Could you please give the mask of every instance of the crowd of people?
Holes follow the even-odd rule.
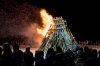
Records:
[[[12,51],[10,46],[9,43],[7,43],[5,44],[4,42],[3,47],[2,49],[0,46],[0,66],[100,66],[100,51],[98,51],[95,49],[88,48],[87,46],[83,46],[85,47],[83,48],[79,46],[76,46],[74,51],[69,50],[71,49],[66,50],[66,52],[63,52],[61,48],[58,46],[56,51],[55,52],[53,48],[48,48],[48,50],[45,56],[45,59],[44,57],[44,53],[43,51],[39,51],[39,50],[34,53],[36,54],[33,54],[30,50],[30,46],[26,46],[25,51],[26,52],[22,52],[19,48],[21,47],[17,44],[14,44],[12,45],[13,49],[13,51]]]
[[[79,41],[77,42],[81,45],[100,45],[100,41],[91,41],[85,40],[87,41]]]

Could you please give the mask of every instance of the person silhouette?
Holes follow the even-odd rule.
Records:
[[[30,46],[26,46],[26,50],[23,55],[23,58],[25,66],[33,66],[34,62],[34,58],[33,54],[30,50]]]
[[[4,42],[6,43],[3,43],[3,51],[4,51],[2,55],[2,59],[1,66],[12,66],[12,57],[11,53],[12,53],[10,46],[8,42]]]
[[[44,62],[44,57],[43,59],[44,55],[44,52],[39,50],[40,51],[36,51],[35,54],[35,66],[43,66]]]
[[[19,45],[17,44],[13,44],[13,50],[12,54],[13,60],[13,66],[22,66],[23,56],[23,52],[19,49]]]

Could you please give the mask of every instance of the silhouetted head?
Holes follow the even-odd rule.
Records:
[[[30,46],[26,46],[26,52],[30,52]]]
[[[86,45],[84,48],[84,52],[87,53],[89,52],[89,49]]]
[[[40,58],[44,56],[44,52],[39,50],[40,51],[35,51],[35,56],[36,58]]]
[[[83,52],[83,48],[81,46],[80,50]]]
[[[57,47],[57,52],[63,52],[60,46]]]
[[[7,54],[8,52],[8,54],[11,53],[11,49],[9,43],[8,42],[4,42],[3,45],[4,54],[5,52]]]
[[[69,55],[72,57],[74,57],[74,54],[69,48],[65,53],[67,52],[71,54]]]
[[[81,50],[78,50],[77,52],[77,56],[82,57],[82,53],[83,54]]]
[[[53,54],[54,53],[54,49],[53,48],[49,48],[47,52],[47,54]]]
[[[13,47],[14,52],[18,51],[19,49],[19,45],[18,44],[14,44]]]
[[[5,48],[5,46],[9,46],[9,43],[8,42],[4,42],[3,44],[3,48]]]

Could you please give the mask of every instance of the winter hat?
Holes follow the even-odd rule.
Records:
[[[30,46],[26,46],[26,48],[30,48]]]
[[[80,50],[78,50],[77,53],[77,55],[80,55],[78,56],[82,55],[82,51]]]

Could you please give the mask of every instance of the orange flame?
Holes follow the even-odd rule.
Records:
[[[45,9],[43,9],[40,11],[40,15],[42,19],[43,27],[41,28],[37,28],[38,33],[44,36],[45,36],[50,27],[51,24],[54,24],[53,19],[53,17],[47,13]]]

